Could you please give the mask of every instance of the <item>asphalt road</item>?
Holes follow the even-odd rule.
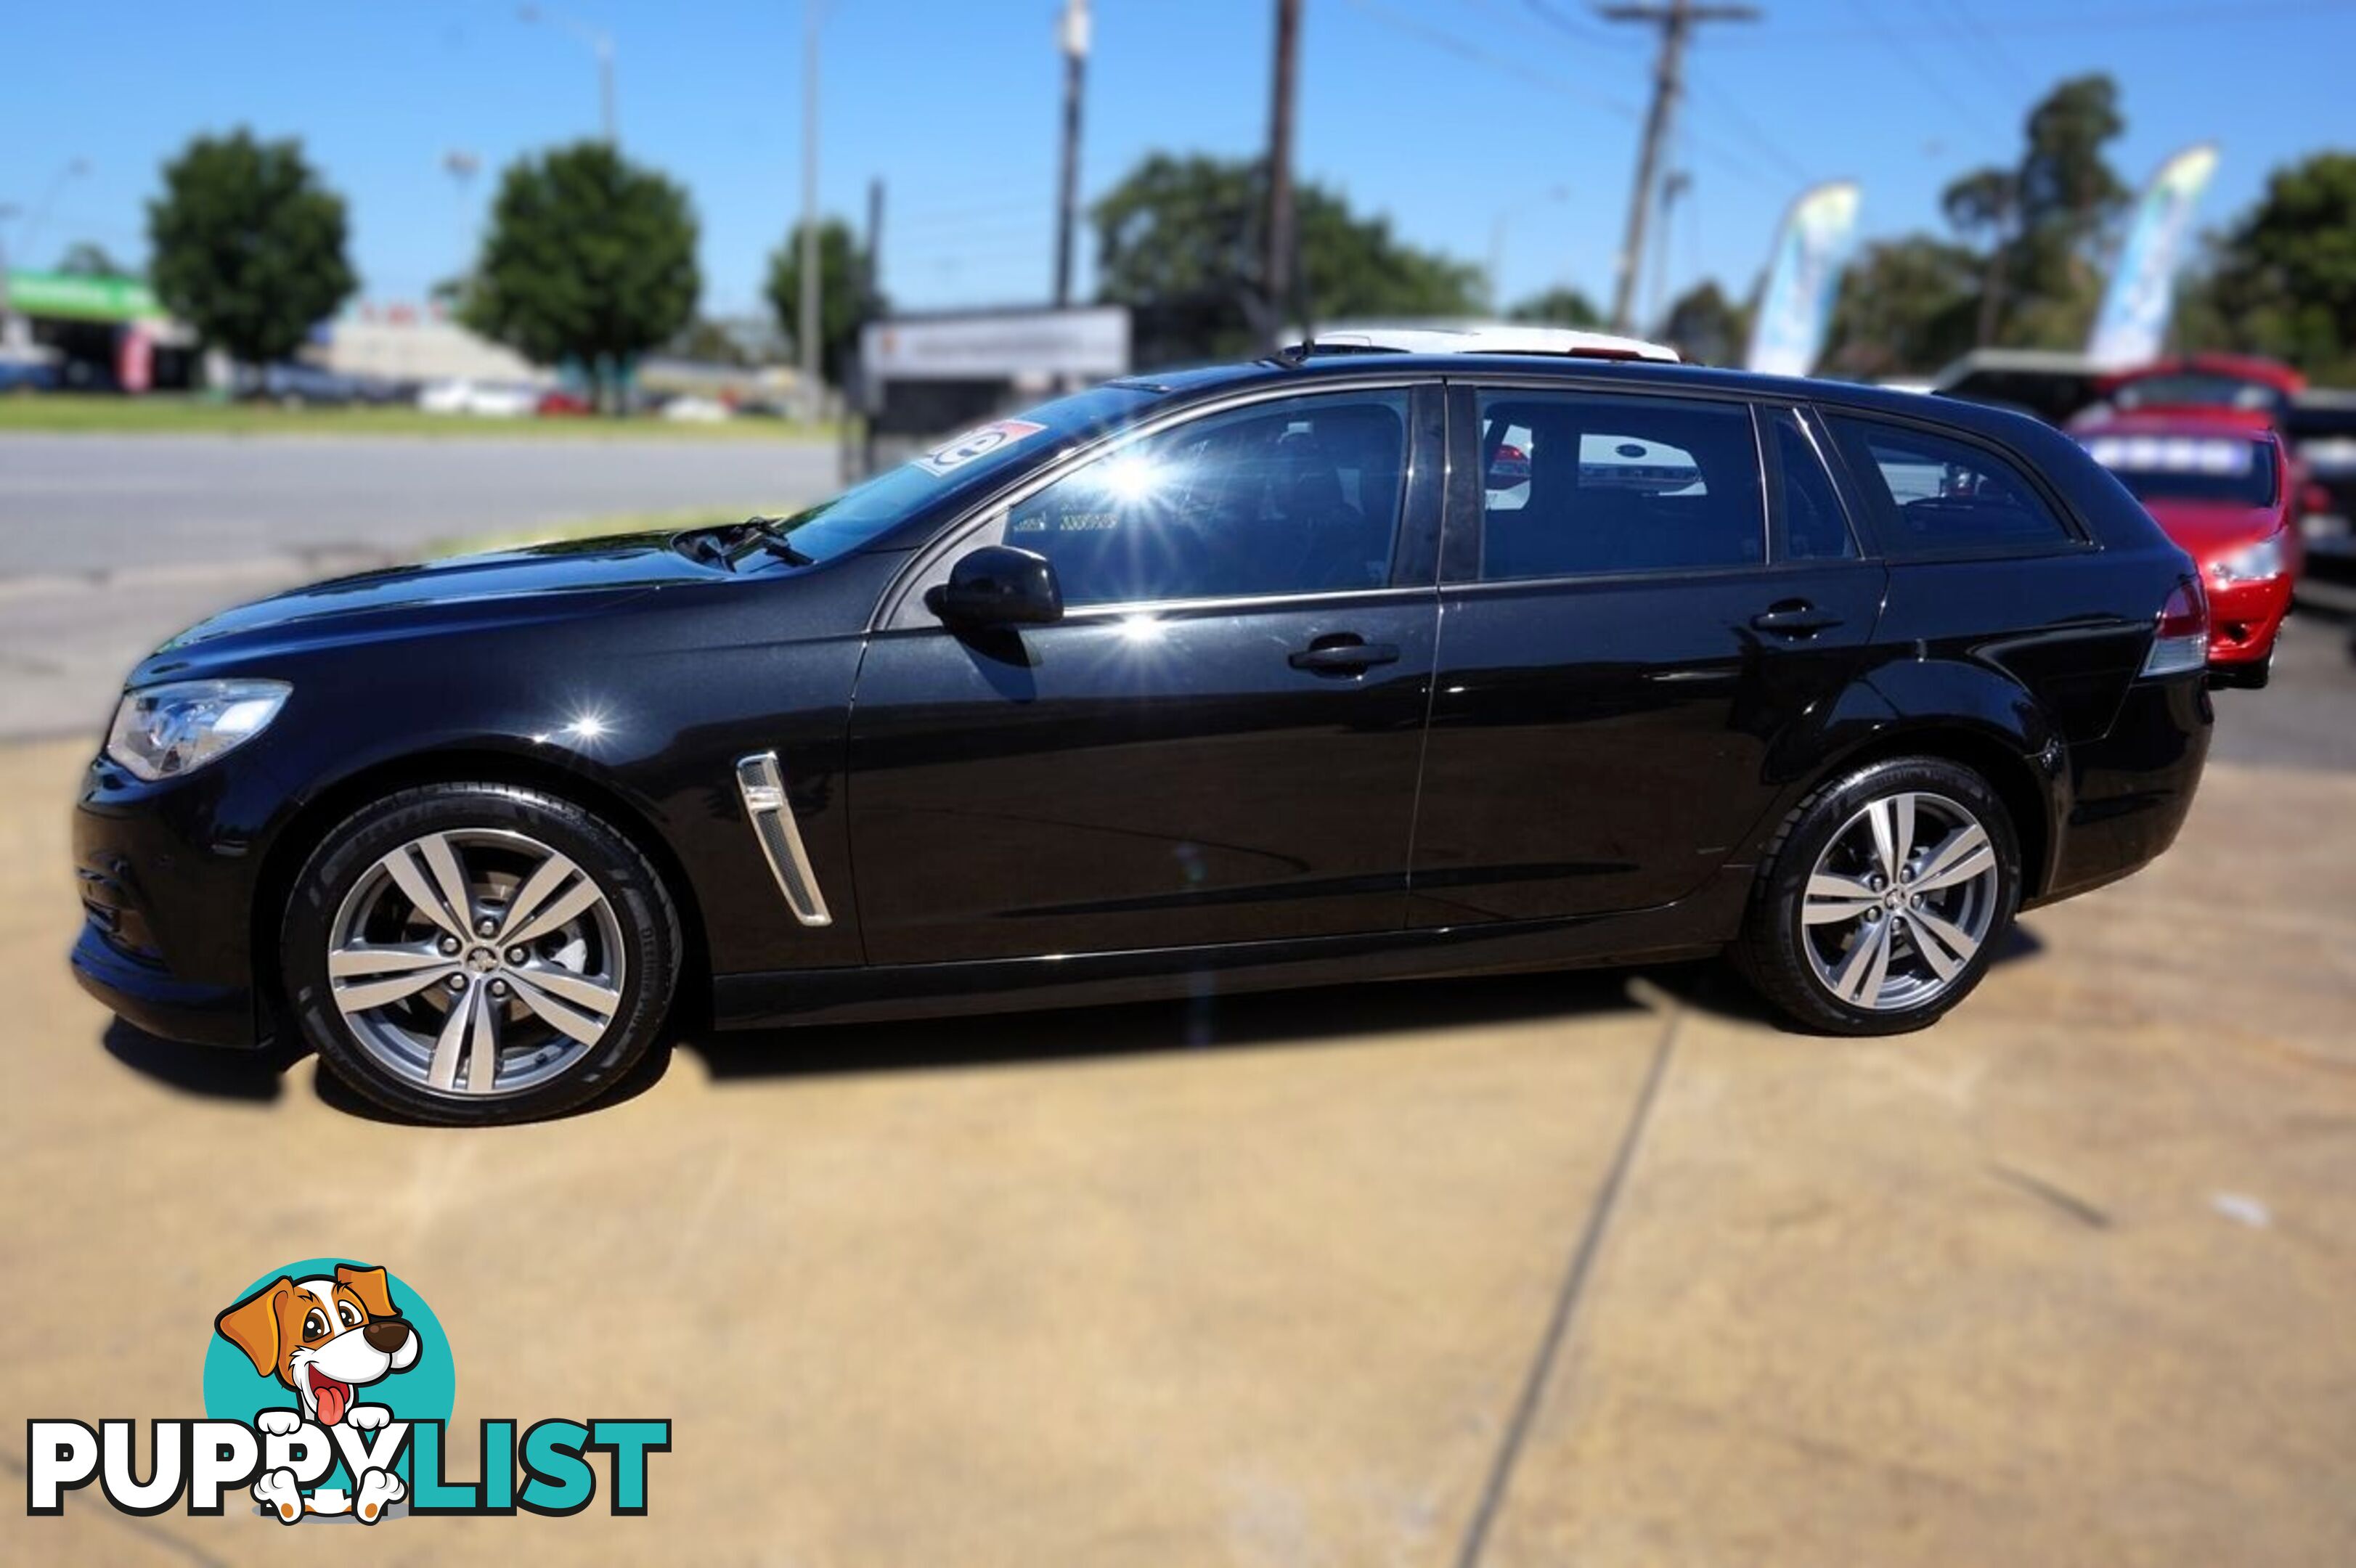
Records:
[[[160,640],[216,609],[333,573],[416,558],[436,540],[557,525],[607,515],[707,507],[745,515],[792,508],[834,488],[836,451],[824,443],[651,439],[62,436],[0,434],[0,741],[88,731],[102,721],[125,669]]]

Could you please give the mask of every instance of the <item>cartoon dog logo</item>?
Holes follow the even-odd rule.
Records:
[[[358,1391],[416,1363],[421,1339],[391,1301],[385,1270],[338,1264],[332,1274],[294,1280],[283,1276],[220,1314],[216,1329],[249,1358],[258,1374],[273,1377],[297,1395],[298,1408],[260,1412],[254,1424],[266,1435],[293,1435],[306,1420],[328,1428],[343,1423],[362,1433],[381,1429],[392,1417],[385,1405],[356,1403]],[[357,1497],[350,1500],[328,1490],[304,1495],[291,1468],[266,1471],[251,1488],[255,1501],[290,1525],[304,1513],[354,1512],[363,1522],[373,1523],[407,1491],[402,1479],[389,1469],[370,1468],[357,1478]]]

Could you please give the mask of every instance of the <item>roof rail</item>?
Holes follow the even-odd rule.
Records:
[[[1451,323],[1444,324],[1365,324],[1327,327],[1284,352],[1295,363],[1309,357],[1366,353],[1515,354],[1666,363],[1681,363],[1679,353],[1669,347],[1635,338],[1561,327],[1515,324]]]

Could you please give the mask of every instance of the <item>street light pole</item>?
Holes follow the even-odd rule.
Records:
[[[1508,227],[1513,219],[1544,202],[1558,202],[1569,199],[1569,187],[1558,185],[1547,188],[1533,199],[1511,204],[1499,209],[1493,219],[1489,264],[1487,275],[1489,304],[1493,313],[1503,309],[1502,284],[1501,280],[1505,253]]]
[[[1085,72],[1089,46],[1090,19],[1087,0],[1066,0],[1062,24],[1061,45],[1066,59],[1062,154],[1055,283],[1055,304],[1058,309],[1068,308],[1071,295]]]
[[[20,251],[29,261],[36,254],[35,240],[45,226],[55,205],[68,182],[87,174],[91,166],[86,158],[78,155],[69,159],[53,176],[39,204],[27,218],[21,239]],[[5,293],[5,284],[0,284],[0,293]]]
[[[1262,274],[1266,313],[1261,334],[1261,352],[1272,353],[1280,344],[1285,329],[1284,318],[1291,295],[1295,218],[1291,164],[1301,16],[1301,0],[1277,0],[1275,46]]]
[[[802,404],[806,420],[814,423],[820,412],[819,197],[819,114],[820,0],[804,0],[804,96],[803,208],[799,251],[798,344]]]
[[[554,9],[528,3],[518,7],[519,19],[528,24],[545,22],[567,31],[588,45],[596,59],[599,74],[602,134],[606,145],[618,147],[618,139],[614,39],[610,34]]]

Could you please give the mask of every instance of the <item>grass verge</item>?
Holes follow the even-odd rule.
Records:
[[[567,440],[652,439],[796,442],[839,441],[842,432],[839,423],[803,424],[771,419],[750,418],[707,423],[644,417],[616,419],[583,417],[498,419],[428,413],[404,407],[292,407],[271,404],[221,402],[188,396],[160,394],[136,398],[59,393],[0,395],[0,431],[51,433],[280,435],[370,435],[464,439],[499,438]]]
[[[670,532],[743,520],[743,513],[707,507],[604,515],[567,522],[438,539],[430,543],[418,554],[420,560],[516,549],[536,544],[585,539],[652,531]]]

